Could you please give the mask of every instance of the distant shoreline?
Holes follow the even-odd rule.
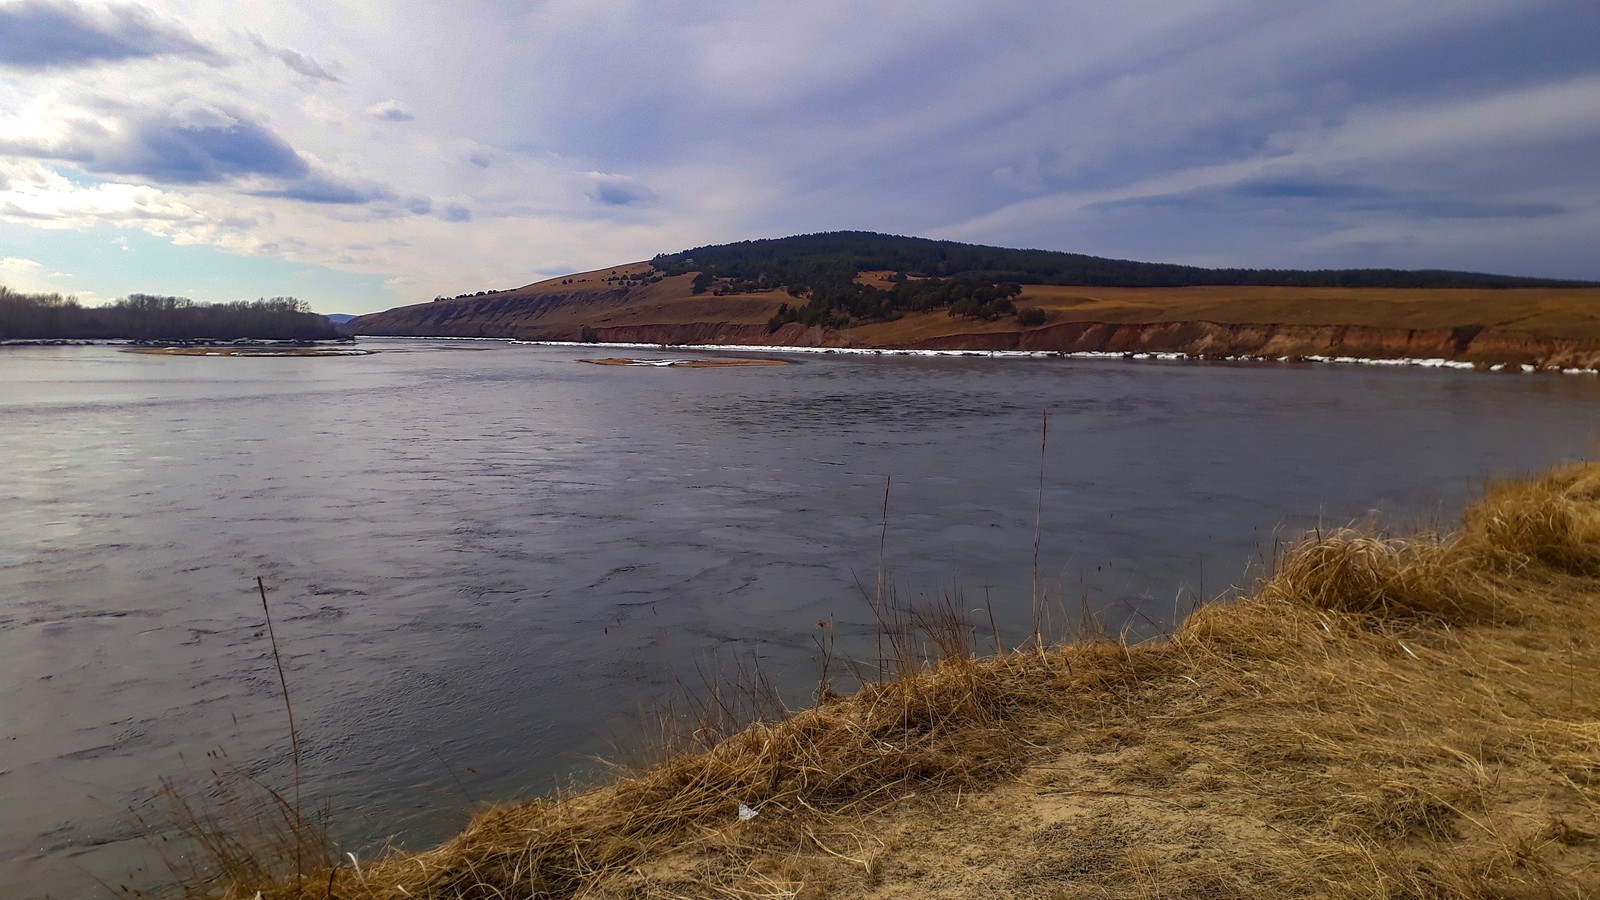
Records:
[[[1600,375],[1600,368],[1558,367],[1540,367],[1527,364],[1486,364],[1441,358],[1377,358],[1313,355],[1292,356],[1230,355],[1198,355],[1179,352],[1142,352],[873,348],[788,346],[776,345],[613,343],[449,337],[384,336],[408,340],[464,340],[501,341],[516,345],[580,348],[610,348],[632,350],[783,353],[826,355],[1023,359],[1067,359],[1157,361],[1291,363],[1310,363],[1466,370],[1518,373],[1554,373],[1574,375]]]

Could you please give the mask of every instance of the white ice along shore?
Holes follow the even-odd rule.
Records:
[[[1437,358],[1368,358],[1339,356],[1263,357],[1249,355],[1201,358],[1178,352],[1146,352],[978,350],[895,349],[750,345],[625,343],[605,343],[562,341],[526,341],[508,339],[509,343],[523,345],[580,348],[603,348],[628,350],[753,352],[764,353],[942,357],[968,357],[1034,359],[1050,358],[1188,361],[1295,362],[1472,370],[1481,368],[1475,363]],[[1540,371],[1582,375],[1600,375],[1600,369],[1590,368],[1541,369],[1531,365],[1496,364],[1487,367],[1487,371],[1535,373]]]

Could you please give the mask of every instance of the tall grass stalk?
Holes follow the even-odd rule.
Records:
[[[878,630],[877,664],[879,678],[883,677],[885,661],[883,651],[883,603],[885,580],[885,557],[888,508],[893,475],[886,475],[882,509],[876,590],[874,604],[874,613]]]
[[[256,579],[261,600],[272,654],[279,679],[286,713],[291,743],[293,775],[293,812],[295,833],[303,832],[305,826],[302,801],[302,761],[298,733],[278,644],[276,640],[263,578],[258,575]],[[301,842],[297,840],[294,848],[297,885],[303,881],[305,870]]]
[[[1032,618],[1034,643],[1039,653],[1044,651],[1042,616],[1042,605],[1043,601],[1040,588],[1039,563],[1042,535],[1042,515],[1044,495],[1045,469],[1048,428],[1048,411],[1041,411],[1041,442],[1033,558],[1032,569]]]

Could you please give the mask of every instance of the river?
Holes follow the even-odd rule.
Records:
[[[1089,607],[1109,627],[1141,638],[1169,626],[1197,597],[1221,595],[1288,537],[1378,515],[1390,526],[1449,525],[1488,477],[1526,473],[1593,452],[1600,379],[1323,365],[795,355],[787,367],[682,369],[581,366],[584,350],[468,341],[369,340],[370,357],[208,358],[136,355],[108,347],[0,348],[0,895],[79,897],[119,883],[151,883],[148,848],[130,811],[158,818],[161,780],[203,801],[213,750],[272,785],[289,783],[289,737],[255,578],[264,578],[303,747],[306,794],[330,804],[341,834],[357,849],[389,837],[420,846],[459,828],[473,804],[551,789],[636,740],[641,708],[733,660],[756,661],[797,705],[815,682],[817,622],[832,617],[844,648],[867,652],[879,566],[899,598],[913,601],[957,594],[967,608],[992,607],[1005,644],[1019,644],[1030,630],[1035,544],[1042,586],[1058,623]],[[975,639],[990,641],[986,611]]]

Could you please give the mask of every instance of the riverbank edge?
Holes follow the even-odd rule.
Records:
[[[1195,361],[1273,363],[1306,363],[1466,370],[1534,374],[1539,372],[1580,375],[1600,375],[1600,367],[1543,367],[1531,364],[1473,362],[1443,358],[1375,358],[1344,356],[1308,355],[1206,354],[1189,352],[1004,350],[886,348],[745,344],[665,344],[638,342],[589,342],[495,338],[441,337],[414,339],[498,341],[519,345],[573,348],[608,348],[634,350],[789,353],[793,354],[951,358],[1122,360],[1135,361]],[[406,336],[385,336],[389,338],[410,339]]]
[[[1452,535],[1385,536],[1344,531],[1317,536],[1289,551],[1249,594],[1200,608],[1169,638],[1130,646],[1081,623],[1069,643],[977,656],[962,609],[886,610],[880,616],[893,676],[794,715],[757,723],[597,789],[484,809],[460,835],[429,851],[347,862],[328,852],[324,868],[274,882],[196,885],[189,896],[248,898],[789,896],[948,897],[1382,896],[1451,897],[1589,896],[1600,884],[1600,698],[1589,680],[1600,657],[1600,464],[1577,464],[1489,488]]]
[[[1118,321],[1070,318],[1070,312],[1058,311],[1056,321],[1036,326],[961,321],[933,314],[839,330],[790,323],[776,328],[740,320],[690,320],[609,325],[604,315],[590,324],[520,324],[514,317],[456,316],[389,322],[392,312],[377,314],[354,330],[366,336],[486,337],[531,342],[722,347],[865,352],[925,351],[1123,355],[1156,354],[1198,359],[1441,360],[1482,368],[1530,366],[1549,370],[1600,370],[1600,340],[1511,327],[1470,324],[1414,328],[1352,324],[1286,324],[1254,319]],[[451,312],[428,309],[417,315]]]

